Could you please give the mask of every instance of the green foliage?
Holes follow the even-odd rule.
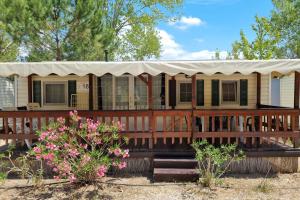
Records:
[[[270,20],[264,17],[260,17],[256,16],[256,23],[252,25],[252,29],[256,35],[255,39],[250,43],[243,31],[241,29],[240,36],[240,41],[235,41],[232,45],[232,52],[234,59],[238,59],[240,54],[242,53],[243,57],[250,60],[255,59],[268,59],[275,58],[279,57],[280,49],[279,51],[278,43],[280,39],[280,34],[274,30],[271,24]]]
[[[235,41],[232,45],[232,52],[234,59],[239,59],[241,52],[245,59],[260,59],[283,58],[300,58],[300,0],[272,0],[274,8],[271,12],[271,17],[255,17],[256,22],[252,25],[252,29],[256,35],[255,39],[250,43],[242,30],[239,37],[241,37],[239,41]]]
[[[42,183],[44,170],[43,172],[43,166],[41,161],[37,162],[36,162],[30,154],[31,153],[27,153],[23,155],[14,155],[15,146],[11,145],[10,145],[8,149],[5,153],[0,154],[0,182],[5,182],[6,178],[11,174],[15,175],[23,179],[27,179],[28,183],[30,181],[36,185],[40,185]]]
[[[237,152],[237,148],[235,144],[221,145],[220,147],[216,147],[213,145],[208,143],[206,139],[201,141],[193,141],[192,146],[196,152],[196,159],[198,163],[198,167],[200,175],[200,183],[205,187],[210,187],[225,173],[226,173],[230,165],[233,161],[237,161],[244,158],[244,154],[241,150]]]
[[[271,14],[271,23],[275,30],[279,32],[281,37],[280,38],[281,49],[284,56],[288,58],[300,58],[300,4],[300,0],[272,0],[274,7]]]
[[[158,22],[167,19],[176,13],[178,7],[182,6],[182,0],[139,0],[135,1],[127,0],[124,1],[116,0],[17,0],[13,1],[9,0],[2,0],[0,3],[0,23],[7,24],[3,31],[9,35],[12,40],[17,42],[23,46],[29,53],[27,60],[31,61],[54,60],[104,60],[104,49],[107,49],[110,54],[110,60],[119,59],[136,59],[141,60],[148,57],[158,57],[160,52],[160,47],[159,38],[155,28]],[[123,56],[123,52],[130,52],[130,56]]]

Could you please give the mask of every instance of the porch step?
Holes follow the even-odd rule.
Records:
[[[195,169],[197,166],[197,162],[195,159],[189,158],[154,158],[153,163],[154,168],[167,168],[184,169]]]
[[[154,182],[190,182],[198,180],[199,176],[197,169],[189,169],[183,168],[185,169],[175,168],[154,168],[153,177]]]
[[[197,162],[193,157],[187,156],[189,157],[184,157],[180,156],[176,157],[166,156],[166,155],[162,157],[157,157],[153,159],[153,181],[156,182],[190,182],[198,180],[199,177],[197,169]]]

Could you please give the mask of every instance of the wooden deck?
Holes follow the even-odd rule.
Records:
[[[192,110],[137,110],[115,111],[78,111],[80,116],[84,119],[89,118],[107,123],[114,121],[120,121],[125,125],[122,133],[130,139],[130,148],[147,150],[148,149],[162,148],[169,145],[174,148],[189,147],[193,139],[207,139],[212,143],[231,143],[236,142],[242,145],[258,145],[275,143],[282,146],[286,145],[288,146],[297,145],[300,138],[299,124],[300,109],[266,108],[268,109],[254,109],[202,110],[190,109]],[[25,140],[25,139],[32,140],[37,138],[35,131],[39,130],[51,121],[55,121],[59,117],[68,117],[69,111],[63,111],[0,111],[0,140],[18,142]]]

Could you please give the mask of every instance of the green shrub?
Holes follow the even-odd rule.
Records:
[[[210,187],[215,184],[218,179],[228,171],[230,164],[234,161],[240,160],[244,158],[244,154],[240,149],[238,152],[236,145],[234,144],[221,145],[220,147],[216,147],[213,145],[208,143],[206,139],[201,141],[195,141],[191,144],[194,149],[196,154],[196,159],[198,163],[198,168],[200,177],[199,182],[205,187]]]

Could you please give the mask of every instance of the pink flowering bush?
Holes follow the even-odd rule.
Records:
[[[122,144],[127,142],[126,138],[122,138],[119,132],[122,128],[122,124],[120,122],[109,125],[88,119],[83,123],[75,110],[74,112],[70,112],[70,119],[66,122],[64,118],[58,118],[56,122],[52,123],[44,130],[39,133],[39,142],[37,146],[33,148],[32,154],[36,157],[37,160],[44,160],[48,166],[52,169],[55,174],[54,179],[68,179],[72,182],[83,181],[92,181],[96,179],[105,176],[109,169],[109,168],[114,167],[121,169],[125,168],[126,166],[125,158],[129,157],[129,151],[121,148]]]

